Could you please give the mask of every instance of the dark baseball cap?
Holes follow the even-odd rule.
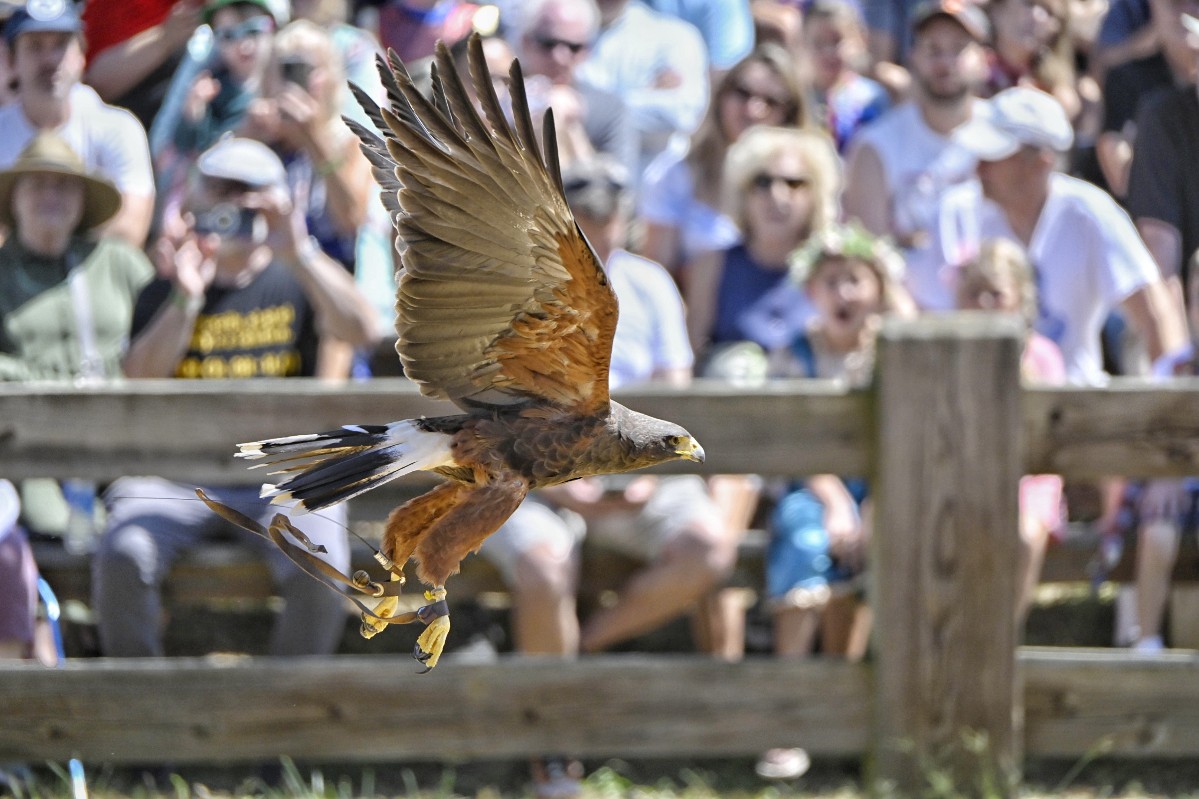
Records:
[[[969,0],[926,0],[914,9],[911,19],[912,32],[917,33],[933,20],[939,18],[949,18],[956,22],[972,37],[982,43],[988,43],[991,33],[990,24],[985,13],[976,3]]]
[[[31,32],[62,32],[76,34],[82,34],[83,26],[77,7],[69,0],[29,0],[23,7],[17,9],[7,21],[4,27],[5,42],[11,47],[20,34]]]

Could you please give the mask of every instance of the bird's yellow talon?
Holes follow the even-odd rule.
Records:
[[[434,668],[437,664],[443,651],[450,628],[450,619],[448,615],[434,618],[418,638],[414,654],[414,658],[421,662],[426,668],[426,672]]]
[[[418,618],[428,626],[418,638],[413,657],[426,666],[425,673],[436,666],[443,651],[450,628],[449,608],[445,600],[447,593],[443,586],[437,586],[425,592],[425,597],[431,604],[418,609],[416,613]]]
[[[360,633],[363,638],[370,639],[383,630],[390,623],[385,619],[391,619],[398,607],[398,597],[390,596],[383,598],[372,610],[377,619],[364,613],[361,617],[362,621]]]

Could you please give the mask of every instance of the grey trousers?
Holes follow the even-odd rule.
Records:
[[[97,614],[101,653],[111,657],[147,657],[164,655],[160,628],[162,607],[161,588],[173,562],[189,550],[214,540],[237,540],[245,543],[266,560],[277,592],[286,602],[273,630],[268,651],[273,655],[329,654],[335,651],[346,624],[348,604],[342,595],[307,575],[270,541],[237,528],[220,518],[195,496],[194,487],[150,477],[126,477],[114,482],[105,495],[109,522],[93,559],[93,607]],[[321,557],[345,573],[350,563],[344,503],[321,512],[292,517],[297,526],[329,552]],[[203,487],[206,494],[267,525],[276,513],[287,511],[258,497],[258,488],[247,486]]]

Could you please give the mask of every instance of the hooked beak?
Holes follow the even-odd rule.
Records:
[[[687,440],[676,452],[677,455],[685,459],[698,463],[703,463],[705,460],[705,454],[704,450],[697,440],[692,437]]]

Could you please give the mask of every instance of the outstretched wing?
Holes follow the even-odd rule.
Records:
[[[483,115],[473,105],[444,45],[439,42],[434,66],[432,102],[421,95],[398,58],[378,64],[391,106],[381,110],[360,91],[355,94],[385,135],[382,139],[360,126],[354,126],[384,192],[384,201],[399,233],[402,263],[397,286],[397,350],[406,372],[427,395],[447,398],[464,408],[547,402],[590,414],[608,403],[608,369],[617,314],[616,299],[597,257],[577,226],[563,196],[551,115],[546,113],[544,161],[537,146],[518,62],[510,71],[514,125],[504,115],[476,36],[468,43],[471,78]]]

